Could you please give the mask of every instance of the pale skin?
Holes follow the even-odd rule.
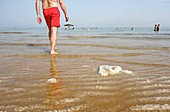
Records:
[[[64,14],[66,21],[66,23],[69,19],[66,9],[66,7],[64,3],[64,0],[36,0],[36,2],[35,7],[36,5],[37,20],[38,23],[41,24],[42,20],[40,13],[40,2],[42,2],[42,9],[47,9],[53,7],[58,7],[60,5],[61,8]],[[58,33],[58,27],[50,27],[49,30],[49,35],[50,47],[51,51],[50,49],[50,54],[57,54],[56,49],[57,38],[58,36],[57,37]]]

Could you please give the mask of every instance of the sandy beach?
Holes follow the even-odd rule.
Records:
[[[90,30],[75,29],[74,31],[60,30],[57,44],[59,55],[53,56],[49,56],[49,42],[47,36],[47,32],[45,28],[38,29],[24,28],[26,29],[19,28],[21,29],[0,29],[0,64],[1,62],[0,71],[0,111],[3,112],[166,112],[170,111],[170,40],[170,32],[161,32],[157,34],[149,30],[150,31],[139,32],[142,30],[135,28],[136,32],[129,31],[125,32],[112,30],[115,28],[101,28]],[[116,65],[128,70],[133,71],[133,75],[124,74],[120,73],[112,76],[104,77],[96,73],[100,65],[110,65],[114,66]],[[48,79],[55,79],[55,83],[49,83]]]

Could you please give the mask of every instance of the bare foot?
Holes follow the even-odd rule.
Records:
[[[54,52],[56,51],[51,51],[50,54],[53,55],[60,54],[56,52]]]
[[[56,47],[55,50],[56,51],[59,49]]]

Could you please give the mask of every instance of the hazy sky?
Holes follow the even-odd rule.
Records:
[[[69,14],[70,20],[69,22],[74,24],[76,26],[151,26],[151,27],[156,23],[160,23],[162,27],[163,26],[170,27],[170,0],[65,0],[65,3]],[[0,0],[0,27],[36,27],[40,26],[45,27],[46,25],[43,19],[43,25],[38,25],[36,21],[35,4],[35,0]],[[61,27],[65,22],[63,14],[64,13],[61,13]]]

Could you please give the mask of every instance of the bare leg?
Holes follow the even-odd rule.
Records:
[[[58,28],[56,27],[51,27],[51,29],[49,31],[49,36],[50,34],[49,38],[51,47],[50,54],[57,54],[55,50],[56,50],[56,44],[58,32]]]
[[[50,43],[51,46],[51,29],[49,27],[49,36],[48,34]]]

